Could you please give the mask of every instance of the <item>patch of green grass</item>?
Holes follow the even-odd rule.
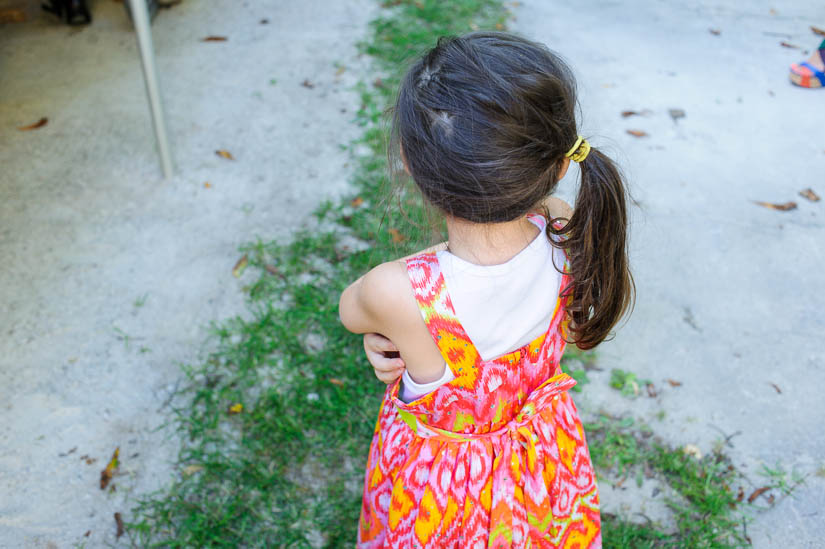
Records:
[[[600,415],[596,421],[585,425],[591,456],[600,482],[622,482],[632,476],[640,486],[645,477],[661,479],[672,491],[675,496],[666,500],[677,528],[671,531],[654,524],[638,525],[612,515],[604,515],[604,547],[668,547],[715,548],[744,547],[746,543],[741,527],[746,517],[733,486],[740,483],[742,478],[726,455],[717,450],[699,459],[679,448],[670,448],[654,438],[646,426],[636,427],[632,418],[616,418]]]
[[[367,146],[372,153],[359,158],[354,178],[355,195],[337,204],[326,202],[315,211],[316,218],[331,230],[299,231],[289,244],[257,241],[241,247],[258,278],[247,287],[250,313],[245,319],[235,318],[212,327],[215,350],[204,363],[185,367],[187,383],[182,392],[184,404],[175,409],[175,421],[183,442],[178,461],[179,474],[167,488],[140,501],[126,531],[136,545],[155,547],[351,547],[356,534],[366,458],[384,387],[364,358],[361,339],[348,333],[338,321],[337,299],[346,285],[374,265],[430,244],[432,235],[419,196],[403,188],[389,201],[384,132],[380,120],[395,91],[405,60],[432,46],[440,35],[466,32],[474,26],[490,29],[503,22],[506,14],[499,2],[489,0],[399,2],[372,23],[372,37],[361,47],[374,58],[382,75],[382,85],[358,85],[362,105],[354,122],[364,127],[363,138],[353,146]],[[229,408],[241,403],[239,414]]]
[[[638,379],[635,373],[618,369],[611,369],[610,386],[620,391],[625,396],[629,398],[635,398],[641,394],[641,387],[650,383],[650,380],[642,379]]]

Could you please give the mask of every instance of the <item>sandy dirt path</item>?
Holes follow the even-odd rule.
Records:
[[[231,276],[239,245],[256,239],[288,238],[320,202],[347,189],[348,155],[338,147],[359,134],[352,120],[360,102],[351,88],[363,75],[367,62],[355,49],[376,9],[372,0],[279,2],[274,0],[249,2],[187,0],[173,9],[161,11],[153,25],[157,61],[178,171],[173,181],[161,181],[134,35],[121,3],[92,2],[94,24],[74,30],[39,12],[38,3],[0,0],[0,7],[20,6],[29,14],[27,22],[0,26],[0,349],[0,547],[96,547],[115,542],[114,511],[127,515],[135,496],[159,488],[175,473],[170,466],[179,446],[168,431],[154,430],[171,416],[169,402],[181,375],[180,364],[196,362],[205,353],[209,322],[244,313],[242,286],[252,278]],[[116,447],[120,447],[121,466],[114,493],[99,490],[100,472]],[[49,117],[46,127],[24,133],[15,128]],[[229,38],[224,42],[201,42],[210,34]],[[215,155],[219,148],[231,152],[233,161]]]
[[[788,66],[805,58],[822,40],[809,30],[810,25],[825,26],[825,7],[814,2],[661,2],[657,1],[566,3],[523,0],[514,9],[513,29],[547,44],[570,60],[579,78],[584,134],[616,157],[626,170],[636,201],[631,228],[638,303],[631,319],[600,352],[601,371],[577,398],[585,409],[629,414],[648,422],[655,432],[676,446],[695,444],[706,454],[717,440],[732,436],[725,450],[756,487],[767,483],[758,473],[764,465],[807,476],[804,484],[767,511],[756,512],[748,533],[756,547],[821,547],[825,526],[825,439],[821,435],[825,406],[821,393],[825,376],[825,201],[810,202],[797,193],[810,186],[825,198],[825,141],[822,130],[824,91],[795,88],[788,81]],[[662,517],[662,497],[648,481],[639,490],[629,481],[620,488],[602,487],[604,509],[644,520],[637,512]],[[658,396],[628,400],[607,386],[611,368],[622,368],[654,382]],[[762,208],[751,201],[796,202],[799,208],[785,212]],[[571,174],[564,183],[568,198],[573,188]],[[625,131],[642,130],[649,136],[636,138]],[[671,117],[670,109],[681,109],[685,117]],[[623,119],[625,109],[644,113]],[[666,378],[682,381],[682,387],[671,387]],[[782,41],[803,49],[783,48]]]

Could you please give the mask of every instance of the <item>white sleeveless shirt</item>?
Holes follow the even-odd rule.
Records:
[[[489,360],[513,351],[534,340],[546,331],[552,318],[560,289],[561,275],[554,265],[561,267],[564,263],[563,251],[552,246],[543,229],[536,238],[525,248],[505,263],[487,266],[473,264],[446,251],[437,252],[437,256],[448,292],[458,319],[483,360]],[[452,380],[454,376],[445,363],[444,373],[440,379],[426,384],[415,383],[405,369],[402,377],[402,400],[410,402]],[[545,223],[540,219],[530,219],[540,230]]]

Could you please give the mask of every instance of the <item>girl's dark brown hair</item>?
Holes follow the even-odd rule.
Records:
[[[508,33],[479,32],[457,37],[442,37],[434,48],[413,64],[402,80],[393,115],[391,151],[402,151],[412,178],[430,203],[449,215],[481,224],[515,220],[539,206],[556,189],[566,153],[577,139],[576,104],[576,82],[569,67],[545,46]],[[561,293],[568,298],[566,308],[572,320],[570,330],[573,342],[582,349],[590,349],[605,339],[632,302],[634,289],[627,258],[627,216],[626,193],[621,175],[609,157],[594,148],[581,164],[581,182],[572,218],[559,230],[548,224],[547,235],[564,235],[552,242],[567,251],[572,282]]]

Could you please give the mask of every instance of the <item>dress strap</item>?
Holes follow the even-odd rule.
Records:
[[[416,300],[423,319],[446,363],[456,378],[464,377],[477,367],[481,359],[477,351],[457,317],[436,255],[433,251],[416,255],[406,260],[406,266]]]

